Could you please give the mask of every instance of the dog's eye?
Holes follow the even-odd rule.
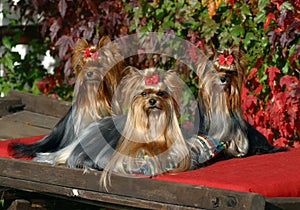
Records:
[[[221,77],[220,78],[221,83],[223,83],[223,84],[227,82],[227,78],[223,76]]]
[[[142,92],[141,94],[144,98],[145,97],[148,95],[146,92]]]
[[[90,71],[85,74],[87,74],[87,78],[88,76],[89,78],[93,76],[93,72]]]
[[[166,92],[160,91],[157,93],[157,97],[158,96],[162,97],[165,93]]]

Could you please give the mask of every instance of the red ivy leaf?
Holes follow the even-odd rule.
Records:
[[[63,58],[66,54],[70,46],[71,49],[74,45],[74,41],[73,43],[72,37],[64,35],[63,36],[59,38],[55,44],[55,46],[58,46],[59,48],[59,56],[62,60]]]
[[[257,129],[257,130],[265,136],[270,143],[272,143],[273,138],[274,136],[274,134],[271,129],[267,128],[264,128],[259,126],[255,128]]]
[[[276,139],[273,144],[275,146],[281,147],[285,147],[288,143],[288,140],[286,138],[282,137],[277,139]]]
[[[249,90],[245,85],[245,82],[242,86],[241,91],[241,99],[243,100],[247,98]]]
[[[294,141],[292,146],[295,148],[300,148],[300,141]]]
[[[262,110],[258,110],[255,114],[254,117],[255,126],[256,125],[264,126],[269,119],[269,116],[264,113],[266,112]]]
[[[71,58],[69,58],[65,64],[64,67],[64,71],[65,77],[69,78],[68,77],[70,76],[71,72],[71,66],[72,68],[71,62]]]
[[[198,34],[193,31],[189,31],[189,34],[188,32],[187,37],[190,37],[190,41],[193,43],[195,43],[197,38],[199,37],[199,34]]]
[[[266,34],[266,30],[271,20],[272,20],[276,21],[275,17],[273,13],[269,12],[267,16],[266,20],[264,24],[264,31]]]
[[[263,86],[264,85],[260,84],[258,86],[254,91],[255,94],[260,93],[262,90]]]
[[[65,0],[60,0],[58,4],[58,9],[62,17],[64,18],[67,8],[67,4]]]
[[[292,89],[291,88],[291,85],[294,84],[296,84],[300,81],[296,78],[298,77],[287,75],[283,76],[280,80],[280,85],[282,88],[285,84],[288,90]]]
[[[289,58],[290,65],[292,65],[295,60],[300,57],[300,45],[296,45],[296,49],[297,49]]]
[[[295,123],[295,128],[296,128],[298,132],[298,136],[300,136],[300,121]],[[299,140],[300,140],[300,139],[299,138]]]
[[[269,85],[273,91],[274,85],[274,81],[276,77],[276,73],[280,73],[280,71],[277,67],[273,66],[274,67],[270,67],[266,69],[265,68],[265,72],[269,74],[268,77],[268,81]]]
[[[59,19],[58,19],[54,20],[54,21],[50,28],[50,33],[51,41],[53,41],[57,35],[57,33],[61,28],[61,20]]]
[[[256,96],[252,95],[248,95],[244,100],[245,100],[245,105],[248,110],[248,108],[252,109],[254,105],[255,106],[257,102],[257,100]]]
[[[263,61],[263,59],[261,56],[259,59],[258,57],[255,65],[255,68],[259,68]]]
[[[229,4],[233,7],[234,5],[234,0],[228,0]]]
[[[248,78],[252,78],[256,75],[257,69],[258,68],[252,68],[250,71],[249,76],[248,74]]]
[[[98,12],[96,4],[91,0],[87,0],[86,2],[90,11],[91,11],[94,16],[97,16]]]

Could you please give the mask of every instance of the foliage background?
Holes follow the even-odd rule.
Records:
[[[242,93],[242,102],[245,118],[260,131],[275,145],[300,147],[300,92],[299,75],[300,63],[299,59],[300,51],[300,0],[250,0],[246,1],[236,0],[204,0],[200,1],[192,0],[187,1],[179,0],[172,1],[164,0],[155,0],[151,1],[139,0],[124,1],[120,0],[105,1],[99,0],[21,0],[15,5],[9,1],[10,9],[2,12],[4,17],[8,17],[9,13],[20,12],[20,19],[11,19],[9,26],[15,31],[14,36],[2,36],[3,52],[0,61],[6,68],[5,77],[0,77],[0,91],[5,92],[11,89],[17,89],[38,94],[46,94],[65,100],[71,100],[74,77],[70,60],[72,47],[79,37],[83,37],[93,44],[97,43],[101,36],[108,35],[113,39],[126,35],[138,32],[166,32],[188,40],[201,49],[208,47],[219,49],[237,42],[245,51],[245,58],[249,64]],[[33,39],[29,44],[31,49],[24,59],[20,58],[19,54],[11,51],[12,47],[16,45],[25,28],[31,24],[39,24],[42,40]],[[49,74],[41,64],[41,56],[50,48],[51,55],[59,59],[53,74]],[[195,88],[195,75],[183,72],[191,88]],[[149,65],[149,61],[136,62],[136,65]],[[14,29],[13,26],[19,25],[23,23],[21,29]],[[193,58],[193,52],[188,50],[189,55]]]

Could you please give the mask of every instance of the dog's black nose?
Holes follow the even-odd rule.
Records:
[[[226,83],[227,82],[227,78],[223,76],[224,77],[220,77],[221,84],[222,83]]]
[[[156,104],[154,103],[158,102],[154,99],[152,97],[149,101],[150,105],[152,105],[152,106]]]
[[[93,72],[89,71],[88,73],[87,71],[87,77],[89,77],[89,78],[93,76]]]

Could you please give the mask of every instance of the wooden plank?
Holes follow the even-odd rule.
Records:
[[[14,97],[19,98],[21,99],[23,104],[25,104],[25,110],[26,110],[47,115],[58,117],[60,118],[66,114],[69,109],[72,103],[64,101],[59,101],[55,99],[40,95],[36,95],[24,92],[18,91],[11,91],[8,93],[8,97]]]
[[[12,97],[5,97],[1,98],[0,96],[0,117],[10,114],[11,114],[12,108],[12,107],[16,107],[16,105],[23,105],[20,103],[22,103],[20,98]]]
[[[38,192],[47,195],[66,199],[84,203],[91,204],[95,206],[101,206],[120,209],[122,208],[121,205],[133,208],[152,209],[169,209],[188,210],[192,210],[196,208],[188,207],[183,207],[175,205],[155,202],[123,196],[114,195],[97,192],[90,191],[86,190],[80,190],[72,188],[46,184],[47,183],[40,183],[6,177],[0,177],[0,183],[5,186],[14,188],[23,189],[30,191]]]
[[[30,202],[30,206],[34,208],[34,210],[40,210],[41,208],[50,210],[51,209],[74,209],[83,210],[87,209],[92,210],[99,210],[99,207],[94,205],[90,205],[87,199],[85,203],[81,198],[81,201],[83,202],[79,202],[75,201],[80,199],[59,196],[51,196],[50,194],[44,193],[37,193],[30,191],[24,191],[6,187],[2,189],[0,186],[0,193],[1,197],[5,202],[3,208],[1,205],[0,209],[9,209],[7,208],[13,206],[14,201],[16,201],[25,200]],[[19,210],[25,210],[22,206]]]
[[[284,209],[289,210],[299,210],[300,208],[300,198],[298,197],[277,197],[273,198],[267,198],[266,201],[266,209],[269,210],[280,210]]]
[[[28,124],[24,123],[8,121],[7,120],[3,120],[3,118],[0,118],[0,140],[9,139],[26,137],[33,136],[41,135],[50,133],[50,129],[41,128],[32,126]]]
[[[47,210],[44,208],[38,208],[32,207],[29,201],[21,199],[16,199],[18,200],[13,201],[11,205],[7,210],[23,210],[21,209],[26,210]]]
[[[125,177],[112,175],[112,185],[107,192],[99,187],[99,183],[101,172],[95,171],[90,171],[84,174],[82,170],[78,169],[72,169],[27,161],[24,161],[12,159],[0,158],[0,177],[26,181],[27,182],[38,183],[34,189],[29,186],[22,186],[26,190],[33,190],[40,191],[42,186],[46,185],[58,187],[55,191],[58,195],[64,190],[58,190],[63,188],[74,189],[79,191],[90,191],[96,193],[102,193],[108,196],[124,196],[128,198],[140,199],[155,202],[194,208],[215,209],[220,209],[224,210],[229,209],[256,209],[264,209],[265,201],[261,195],[253,193],[249,193],[197,186],[142,178]],[[0,181],[0,185],[6,185]],[[46,187],[45,191],[51,190]],[[20,186],[15,187],[20,188]]]
[[[8,115],[3,117],[2,120],[7,121],[18,122],[22,123],[36,127],[44,128],[48,129],[52,129],[57,123],[60,119],[61,118],[45,115],[28,111],[24,110],[25,111],[22,111]]]

